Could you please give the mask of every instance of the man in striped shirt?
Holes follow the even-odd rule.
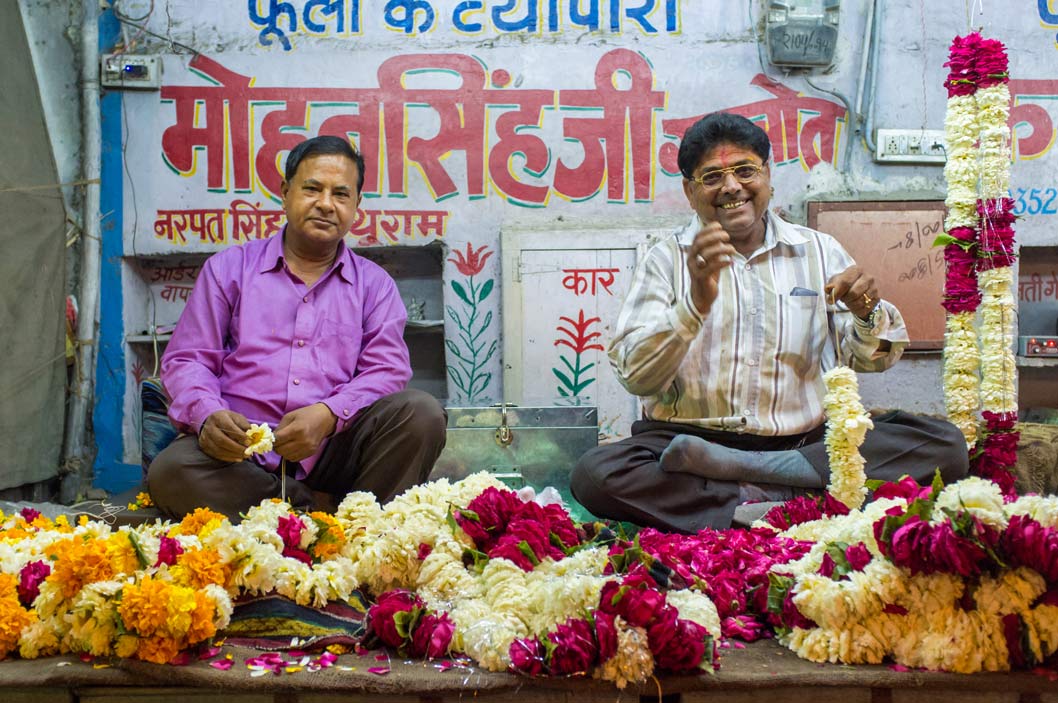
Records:
[[[791,498],[801,490],[822,489],[830,480],[824,443],[823,372],[840,362],[862,372],[884,371],[899,359],[909,340],[899,310],[881,298],[874,277],[859,267],[832,236],[783,221],[770,211],[770,142],[765,132],[744,117],[716,112],[701,119],[686,132],[678,154],[685,195],[696,215],[686,227],[654,246],[638,267],[609,348],[610,360],[623,386],[642,399],[644,418],[633,424],[631,438],[596,448],[580,459],[570,479],[574,497],[596,515],[679,532],[730,526],[736,505],[750,500]],[[953,425],[942,420],[895,411],[876,418],[861,449],[869,478],[895,480],[906,474],[927,482],[939,466],[946,482],[967,474],[968,455],[964,437]]]

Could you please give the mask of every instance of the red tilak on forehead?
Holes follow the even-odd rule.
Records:
[[[716,147],[711,151],[706,161],[710,164],[709,168],[726,168],[735,163],[742,163],[748,161],[756,161],[754,153],[738,146],[724,144]]]

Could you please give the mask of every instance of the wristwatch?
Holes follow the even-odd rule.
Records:
[[[873,329],[876,324],[879,307],[877,303],[872,309],[866,318],[860,318],[857,314],[853,317],[868,328]]]

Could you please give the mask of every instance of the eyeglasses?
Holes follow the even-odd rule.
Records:
[[[740,164],[732,167],[708,171],[694,178],[688,179],[710,188],[720,185],[724,180],[726,174],[731,173],[741,183],[748,183],[754,180],[764,168],[764,165],[748,164]]]

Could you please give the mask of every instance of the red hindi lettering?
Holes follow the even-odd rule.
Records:
[[[499,89],[489,91],[490,103],[497,102],[502,104],[517,103],[519,109],[501,114],[494,123],[498,139],[489,152],[488,159],[490,180],[503,194],[516,201],[529,204],[544,204],[550,187],[543,185],[534,185],[521,182],[511,172],[511,161],[516,154],[522,155],[524,162],[523,170],[535,174],[543,174],[550,162],[551,156],[547,145],[539,136],[520,132],[523,127],[539,125],[541,112],[544,107],[554,105],[555,93],[549,90],[506,90]]]
[[[484,197],[485,131],[485,70],[472,56],[457,54],[416,54],[391,58],[382,63],[378,71],[379,86],[384,96],[383,114],[385,123],[388,187],[390,193],[405,193],[405,177],[406,165],[401,155],[419,165],[435,200],[439,200],[457,193],[459,189],[442,164],[442,159],[453,151],[464,151],[466,156],[467,196]],[[438,113],[440,125],[437,134],[430,138],[412,137],[403,144],[405,113],[409,103],[427,105]],[[406,75],[412,72],[456,73],[461,83],[454,89],[403,88]]]
[[[837,136],[837,120],[846,115],[843,105],[823,99],[800,96],[793,90],[758,73],[750,83],[773,94],[773,98],[726,108],[730,112],[758,122],[768,135],[774,162],[781,163],[800,158],[809,170],[823,161],[834,163]],[[670,142],[663,145],[659,153],[662,168],[668,173],[679,173],[677,160],[678,143],[688,128],[704,115],[663,120],[663,135],[676,138],[676,143]],[[808,119],[801,121],[802,115],[809,115]]]
[[[635,200],[649,200],[652,194],[653,164],[653,112],[662,108],[665,102],[665,92],[653,90],[654,75],[649,64],[639,53],[626,49],[615,49],[602,56],[595,69],[595,90],[559,90],[559,107],[589,108],[599,111],[600,116],[589,118],[564,118],[563,123],[563,136],[581,142],[584,154],[580,164],[571,168],[562,160],[557,164],[553,184],[557,192],[570,199],[583,199],[596,194],[605,176],[607,180],[607,198],[614,201],[628,200],[629,194],[625,192],[626,171],[625,133],[629,135],[633,190]],[[625,89],[616,88],[615,81],[620,74],[630,76],[630,85]]]
[[[1054,136],[1054,125],[1049,112],[1042,106],[1032,103],[1023,102],[1019,104],[1019,97],[1036,97],[1045,96],[1050,100],[1058,95],[1058,80],[1010,80],[1009,85],[1011,100],[1009,122],[1019,158],[1030,159],[1041,156],[1050,149]],[[1032,130],[1024,136],[1017,134],[1015,127],[1023,123],[1027,124]]]
[[[234,179],[234,187],[238,190],[250,189],[250,150],[249,97],[251,79],[224,68],[217,62],[202,55],[196,55],[190,64],[191,68],[217,82],[216,86],[163,86],[161,90],[162,101],[171,101],[175,104],[176,122],[164,131],[162,137],[162,151],[167,162],[180,173],[189,173],[195,169],[196,148],[205,147],[207,188],[225,189],[225,176],[230,165]],[[204,126],[194,126],[198,104],[204,105]],[[231,134],[231,153],[229,157],[225,143],[225,131]],[[225,106],[229,112],[225,124]]]

